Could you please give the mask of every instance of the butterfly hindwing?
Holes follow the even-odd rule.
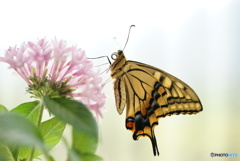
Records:
[[[122,76],[115,80],[114,85],[119,91],[125,88],[125,91],[120,94],[127,94],[124,96],[119,96],[115,94],[117,109],[122,112],[122,107],[124,107],[120,105],[126,104],[126,129],[133,131],[133,139],[136,140],[141,136],[148,136],[151,140],[155,155],[159,154],[155,137],[153,127],[158,124],[157,122],[157,118],[153,111],[147,110],[146,106],[150,108],[149,100],[153,97],[151,91],[153,91],[153,86],[156,81],[157,80],[153,79],[150,73],[140,70],[141,72],[142,80],[137,77],[136,69],[139,67],[132,65],[130,66],[125,66],[124,70],[128,70]],[[128,67],[132,67],[129,70]],[[120,98],[126,98],[125,100]],[[151,119],[148,118],[151,117]]]
[[[192,89],[182,81],[166,72],[154,67],[141,63],[133,61],[127,61],[122,51],[118,51],[116,54],[116,59],[111,66],[112,77],[115,78],[114,85],[115,95],[115,99],[118,113],[121,114],[126,106],[126,129],[133,131],[133,139],[136,140],[142,136],[148,136],[152,143],[153,151],[154,155],[159,155],[157,144],[154,132],[154,128],[158,123],[158,118],[176,114],[193,114],[198,112],[202,110],[202,107],[198,97]]]

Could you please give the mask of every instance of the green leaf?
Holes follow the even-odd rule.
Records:
[[[68,152],[68,157],[67,161],[82,161],[82,159],[81,159],[76,151],[72,149],[69,149]]]
[[[94,154],[89,153],[91,154],[85,153],[83,154],[76,150],[72,149],[69,150],[68,161],[102,161],[104,160],[100,157]]]
[[[0,154],[0,160],[3,161],[10,161],[8,160],[10,159],[6,158]],[[0,144],[0,146],[1,146],[1,145]]]
[[[87,134],[85,132],[73,129],[72,134],[72,148],[79,151],[79,152],[84,153],[88,153],[92,154],[96,152],[98,140],[94,139]]]
[[[5,158],[7,160],[17,160],[18,156],[18,148],[15,146],[11,146],[4,143],[1,143],[0,146],[0,157],[1,155],[0,160],[2,161],[2,158]]]
[[[49,110],[52,113],[57,117],[63,121],[70,124],[76,129],[84,132],[88,135],[93,139],[97,140],[98,138],[98,133],[97,126],[96,122],[91,113],[86,106],[81,103],[77,101],[67,99],[63,98],[51,98],[47,96],[43,98],[43,100],[46,106]]]
[[[62,135],[64,131],[66,124],[61,121],[55,117],[41,123],[40,128],[41,134],[42,134],[45,145],[48,149],[49,150],[50,150],[56,146],[58,144],[62,137]],[[22,158],[26,158],[30,155],[31,151],[31,148],[25,147],[21,147],[19,154],[20,157]],[[44,153],[41,151],[36,149],[34,154],[34,158],[35,157],[42,155]]]
[[[29,157],[28,156],[31,154],[32,150],[32,147],[26,146],[22,146],[19,148],[19,151],[18,158],[24,159],[23,158],[25,159]],[[36,150],[36,148],[34,149],[35,151],[38,150],[39,151],[38,147]]]
[[[0,104],[0,112],[7,112],[8,111],[6,107]]]
[[[40,105],[39,101],[35,101],[31,102],[28,102],[21,104],[10,111],[12,112],[20,114],[24,116],[30,120],[36,125],[37,125],[39,116],[40,114]]]
[[[20,114],[26,118],[34,123],[34,125],[37,125],[38,123],[38,119],[40,114],[40,110],[41,110],[39,101],[32,101],[34,102],[29,102],[23,103],[19,105],[10,111],[14,113]],[[22,158],[27,158],[29,156],[32,151],[32,147],[25,146],[21,146],[21,148],[19,150],[19,157]],[[37,150],[36,148],[36,151],[40,151],[39,149]],[[41,152],[42,153],[42,150]]]
[[[94,154],[84,154],[80,155],[80,158],[84,161],[102,161],[104,160],[100,157]]]
[[[43,144],[43,139],[40,132],[39,131],[31,122],[22,116],[18,114],[6,112],[4,113],[0,113],[0,142],[8,145],[27,146],[36,146],[40,148],[45,151],[46,151],[46,149]]]
[[[42,134],[45,144],[45,145],[49,150],[53,148],[58,144],[62,137],[62,135],[67,124],[61,121],[55,117],[41,123],[40,128],[40,130]],[[36,153],[35,156],[37,156],[42,155]]]

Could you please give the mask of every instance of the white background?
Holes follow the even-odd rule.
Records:
[[[55,37],[67,40],[69,45],[76,44],[86,51],[87,56],[94,57],[106,55],[110,56],[114,52],[123,47],[125,43],[129,26],[135,23],[136,27],[132,29],[129,42],[124,52],[128,59],[147,63],[162,69],[178,77],[191,86],[199,96],[204,108],[203,112],[196,115],[172,116],[159,120],[159,125],[155,129],[160,155],[159,157],[153,157],[151,144],[149,138],[142,138],[138,141],[132,141],[132,132],[125,130],[125,115],[119,116],[115,108],[112,83],[108,83],[104,89],[108,97],[106,105],[107,110],[100,124],[100,141],[97,153],[107,161],[154,161],[158,160],[171,161],[216,160],[237,160],[239,158],[211,158],[209,153],[240,153],[240,110],[239,95],[240,67],[239,63],[240,45],[240,1],[236,0],[159,0],[137,1],[123,0],[119,1],[109,0],[68,0],[64,1],[56,0],[19,0],[13,1],[0,1],[0,55],[3,56],[5,50],[10,46],[19,45],[24,42],[31,41],[45,37],[50,40]],[[7,69],[8,65],[0,63],[0,103],[11,109],[19,104],[29,100],[29,96],[25,90],[27,86],[25,82],[11,70]],[[58,161],[66,160],[65,150],[61,142],[52,153]],[[109,73],[103,76],[105,81],[109,78]],[[120,47],[112,38],[116,37]],[[64,134],[68,138],[68,133]]]

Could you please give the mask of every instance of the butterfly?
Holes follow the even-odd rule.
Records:
[[[119,114],[122,114],[126,106],[126,120],[125,125],[127,129],[133,132],[133,139],[137,140],[141,137],[146,136],[150,138],[152,145],[154,156],[159,155],[159,152],[156,139],[154,132],[154,128],[158,125],[158,120],[167,116],[182,114],[195,114],[203,110],[200,100],[194,91],[186,83],[166,72],[153,66],[138,62],[127,60],[122,50],[118,50],[117,52],[112,54],[113,61],[110,66],[111,76],[114,80],[114,90],[116,107]]]
[[[114,84],[114,88],[115,100],[118,113],[122,114],[126,105],[126,129],[133,131],[133,139],[136,140],[142,136],[146,136],[150,138],[152,145],[154,155],[159,155],[159,152],[156,139],[154,132],[155,125],[158,125],[158,119],[166,116],[182,114],[195,114],[203,110],[200,100],[196,94],[189,86],[179,79],[164,71],[155,67],[149,65],[134,61],[130,61],[126,60],[125,56],[122,50],[120,50],[113,54],[115,58],[114,62],[110,66],[111,73],[111,77],[115,79]]]

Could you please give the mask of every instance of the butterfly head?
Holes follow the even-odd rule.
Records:
[[[112,75],[110,75],[114,78],[118,76],[118,75],[122,73],[120,72],[123,67],[124,67],[127,60],[126,59],[124,54],[122,50],[118,50],[118,51],[113,53],[111,56],[111,57],[113,61],[113,62],[110,67],[110,68]]]

